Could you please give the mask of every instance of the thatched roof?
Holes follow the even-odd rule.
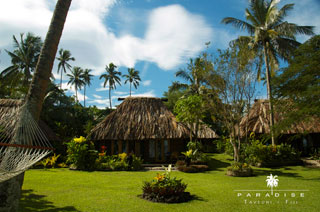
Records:
[[[156,139],[186,139],[190,137],[189,129],[183,124],[178,122],[175,117],[166,107],[159,98],[141,97],[128,97],[117,108],[117,109],[110,114],[91,131],[91,135],[94,140],[133,140]],[[202,125],[198,133],[198,137],[204,139],[216,138],[217,136],[215,132],[209,127]]]
[[[6,99],[0,99],[0,119],[2,119],[6,118],[6,116],[10,114],[14,114],[18,112],[19,108],[23,105],[23,101],[22,100]],[[58,137],[57,136],[47,124],[41,120],[39,121],[39,125],[41,129],[47,137],[49,141],[60,141],[60,138]],[[16,123],[15,120],[10,120],[13,127]]]
[[[251,108],[247,116],[243,117],[240,123],[240,133],[242,136],[245,135],[246,130],[246,126],[248,126],[248,131],[249,133],[253,132],[257,134],[270,134],[270,126],[269,122],[270,118],[269,107],[269,101],[264,99],[259,100],[255,100],[255,102]],[[311,133],[320,133],[320,120],[314,119],[308,122],[303,122],[297,123],[293,125],[287,130],[281,131],[281,134],[288,134]],[[284,117],[280,113],[275,110],[274,115],[274,119],[275,123],[279,122]]]

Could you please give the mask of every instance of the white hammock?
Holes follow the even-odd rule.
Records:
[[[23,172],[40,160],[52,151],[53,149],[50,143],[36,121],[33,118],[25,106],[20,107],[13,113],[5,115],[0,121],[0,182],[5,181]]]

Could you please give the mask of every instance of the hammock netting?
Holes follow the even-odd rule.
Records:
[[[40,128],[38,124],[31,115],[28,111],[25,106],[21,106],[23,107],[18,108],[13,112],[2,117],[0,121],[0,182],[5,181],[23,172],[47,155],[51,152],[53,148],[44,133]]]

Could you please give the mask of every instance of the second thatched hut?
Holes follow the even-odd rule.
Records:
[[[289,129],[284,129],[277,133],[278,135],[278,143],[288,143],[292,145],[301,151],[305,153],[309,153],[315,149],[320,148],[320,120],[316,118],[312,118],[307,122],[298,122],[291,125]],[[247,116],[243,117],[240,123],[240,135],[243,137],[253,132],[257,135],[263,135],[270,134],[270,121],[269,100],[263,99],[255,100]],[[284,115],[276,110],[277,109],[275,106],[274,118],[276,124],[284,119]]]
[[[189,140],[190,131],[187,126],[177,121],[175,117],[166,107],[160,98],[140,97],[128,97],[110,114],[91,131],[91,138],[99,145],[105,145],[107,148],[107,154],[116,154],[124,152],[129,153],[133,152],[135,154],[142,157],[145,161],[156,162],[161,162],[168,161],[170,158],[175,157],[182,151],[186,151],[186,145]],[[202,140],[213,139],[218,137],[214,131],[203,124],[198,132],[198,139]]]

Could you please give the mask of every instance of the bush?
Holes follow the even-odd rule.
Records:
[[[83,137],[82,136],[79,138],[75,138],[71,140],[71,141],[67,143],[67,152],[68,154],[67,159],[67,163],[72,165],[69,167],[73,167],[74,169],[85,170],[93,170],[97,167],[95,167],[95,162],[98,156],[98,152],[94,149],[94,145],[93,143],[88,141]]]
[[[253,175],[253,171],[251,167],[246,163],[235,162],[230,165],[232,166],[227,167],[227,175],[230,176],[242,177],[247,176],[251,176]]]
[[[176,203],[183,202],[187,201],[191,199],[190,193],[185,191],[187,184],[183,183],[181,179],[176,179],[176,177],[172,178],[170,176],[170,170],[171,172],[170,168],[166,173],[162,174],[158,173],[156,177],[150,182],[144,182],[142,189],[143,193],[142,198],[155,202]]]
[[[320,148],[316,149],[314,149],[313,153],[311,155],[311,159],[314,160],[320,161]]]
[[[208,165],[202,164],[195,162],[197,163],[191,163],[188,167],[185,161],[183,161],[179,160],[178,162],[177,160],[176,166],[178,170],[184,172],[188,173],[192,173],[203,172],[209,170],[209,169]]]
[[[251,144],[243,145],[243,150],[242,154],[243,160],[252,165],[257,166],[268,166],[266,167],[273,166],[291,165],[297,164],[300,160],[300,153],[295,150],[294,148],[287,144],[282,144],[274,146],[268,146],[263,144],[258,140],[254,140],[250,142],[252,143]]]
[[[50,157],[45,158],[37,163],[36,162],[35,168],[53,168],[57,167],[57,161],[60,156],[60,154],[58,155],[56,155],[55,152],[53,156],[48,156]]]
[[[144,169],[142,165],[143,161],[141,158],[134,155],[129,155],[129,156],[125,153],[121,153],[123,154],[109,156],[104,153],[99,153],[99,157],[96,162],[96,167],[97,165],[98,170],[103,170],[112,171],[110,170],[119,171],[123,171],[132,170],[136,171]]]

